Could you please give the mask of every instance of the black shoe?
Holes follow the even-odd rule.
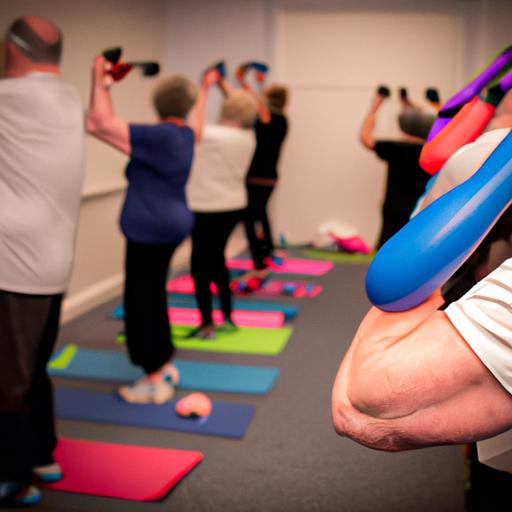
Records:
[[[187,334],[185,338],[188,339],[196,338],[204,340],[214,340],[216,337],[215,329],[213,325],[205,325],[192,330],[191,332]]]

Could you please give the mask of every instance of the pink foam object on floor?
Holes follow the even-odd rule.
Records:
[[[55,453],[55,459],[63,466],[64,477],[61,481],[43,486],[48,489],[137,501],[151,501],[160,499],[164,496],[203,459],[203,453],[191,451],[115,444],[75,439],[60,438]]]
[[[249,311],[235,310],[232,314],[232,318],[235,324],[241,327],[277,328],[283,326],[285,318],[283,312],[267,312]],[[198,309],[183,308],[175,307],[168,308],[171,322],[176,325],[199,325],[201,321],[200,313]],[[218,310],[213,310],[213,319],[216,324],[222,324],[224,320],[223,314]]]
[[[278,273],[284,273],[310,275],[314,275],[316,276],[323,275],[332,269],[335,266],[332,262],[316,260],[288,258],[284,260],[283,264],[272,268],[272,271]],[[227,262],[228,269],[247,270],[253,270],[253,264],[252,260],[246,259],[232,259]]]
[[[371,250],[366,243],[361,237],[357,236],[356,237],[346,238],[345,239],[339,238],[335,238],[335,242],[340,250],[351,253],[355,253],[370,254]]]
[[[208,396],[200,392],[195,392],[190,394],[189,394],[177,402],[175,408],[177,414],[186,417],[197,416],[203,418],[211,414],[212,408],[212,402]]]
[[[181,275],[170,280],[167,285],[167,291],[171,293],[194,294],[194,283],[192,277],[189,275]],[[258,297],[273,297],[286,295],[283,292],[283,281],[273,280],[267,280],[263,289],[248,294],[240,293],[236,295],[251,297],[255,296]],[[313,290],[309,291],[305,291],[309,284],[310,283],[303,281],[293,281],[297,284],[297,288],[292,295],[299,298],[306,297],[315,297],[323,291],[323,288],[319,285],[315,285]],[[212,285],[212,292],[216,294],[216,289],[214,285]]]

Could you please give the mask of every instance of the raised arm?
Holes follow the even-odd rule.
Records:
[[[217,68],[211,68],[204,73],[202,77],[201,84],[196,102],[190,115],[190,123],[195,135],[196,141],[197,143],[201,142],[204,125],[206,104],[209,90],[212,85],[221,81],[221,76]]]
[[[512,427],[512,398],[482,363],[454,327],[444,312],[436,311],[442,301],[437,294],[425,303],[410,311],[399,313],[388,313],[372,308],[363,322],[342,362],[334,384],[332,398],[332,413],[335,429],[341,435],[347,436],[359,443],[379,450],[394,451],[443,444],[461,443],[488,438]]]
[[[379,109],[384,101],[389,95],[389,89],[381,85],[371,103],[370,109],[364,120],[360,130],[360,141],[367,149],[374,150],[375,144],[374,133],[377,115]]]
[[[271,116],[266,104],[264,97],[259,93],[251,87],[251,85],[247,82],[246,77],[247,72],[251,69],[250,63],[244,63],[239,66],[236,72],[236,77],[239,83],[244,90],[250,93],[255,100],[258,108],[258,116],[260,121],[265,124],[269,123],[271,119]]]
[[[128,155],[131,153],[131,149],[128,123],[117,117],[114,111],[110,94],[110,90],[113,80],[108,71],[112,65],[102,56],[96,56],[94,61],[89,110],[86,123],[88,133],[103,141]]]
[[[217,84],[223,96],[226,97],[230,96],[233,92],[233,88],[229,82],[227,81],[225,77],[221,76],[220,77],[217,83]]]

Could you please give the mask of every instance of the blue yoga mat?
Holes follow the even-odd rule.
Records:
[[[182,360],[176,359],[174,362],[180,372],[179,388],[207,391],[255,394],[264,395],[271,390],[279,375],[279,368],[266,367]],[[81,379],[119,383],[130,383],[143,376],[142,370],[132,365],[125,353],[84,349],[69,345],[53,356],[52,361],[56,361],[62,353],[72,348],[76,350],[68,363],[64,368],[54,367],[50,361],[49,370],[50,375],[67,378]]]
[[[277,302],[252,300],[243,298],[233,298],[233,309],[248,311],[272,311],[281,312],[285,315],[285,320],[289,321],[295,318],[299,312],[299,307],[294,305]],[[193,309],[198,307],[194,295],[186,294],[168,294],[168,306],[180,307]],[[113,318],[120,319],[124,319],[124,308],[122,304],[118,304],[115,308],[112,313]],[[213,307],[218,309],[220,306],[218,298],[214,296],[213,303]]]
[[[56,390],[55,397],[56,414],[59,418],[149,428],[160,429],[233,438],[240,438],[244,436],[255,411],[255,405],[213,401],[212,413],[207,418],[182,418],[175,413],[175,400],[162,405],[148,404],[129,404],[123,401],[113,393],[76,389],[61,388]]]

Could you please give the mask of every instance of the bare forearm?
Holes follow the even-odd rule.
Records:
[[[208,88],[202,85],[199,92],[195,105],[191,114],[190,120],[191,126],[195,134],[196,142],[200,142],[202,138],[202,134],[204,126],[205,111]]]
[[[109,129],[109,126],[115,118],[112,102],[108,89],[101,87],[96,83],[91,90],[91,94],[90,105],[87,120],[87,129],[89,133],[101,139]]]
[[[375,127],[376,121],[376,112],[369,112],[364,120],[360,130],[360,142],[367,148],[372,150],[375,146],[375,140],[373,135]]]
[[[220,90],[224,97],[228,97],[232,94],[233,90],[233,89],[231,85],[228,81],[223,78],[219,80],[218,85]]]
[[[333,420],[336,431],[341,435],[346,436],[362,445],[375,449],[387,451],[399,451],[431,446],[472,442],[488,438],[510,429],[512,425],[512,407],[510,395],[496,382],[491,382],[493,376],[489,376],[488,386],[496,386],[495,393],[490,401],[487,386],[475,384],[438,403],[391,418],[383,418],[377,413],[362,412],[347,396],[343,404],[339,399],[333,403]]]
[[[247,82],[241,81],[242,88],[249,93],[250,93],[256,102],[258,110],[258,117],[261,122],[265,124],[269,123],[271,119],[271,116],[269,111],[262,96],[255,91]]]
[[[93,72],[93,79],[91,89],[89,111],[86,124],[87,130],[90,134],[107,143],[126,154],[130,154],[131,148],[129,138],[129,129],[128,124],[117,117],[114,111],[109,88],[111,84],[109,77],[105,77],[101,58],[98,57],[95,61]]]
[[[486,438],[512,426],[512,399],[479,360],[442,312],[434,312],[437,303],[431,299],[426,305],[404,313],[384,313],[373,309],[363,322],[340,367],[333,389],[333,421],[337,431],[364,445],[377,449],[395,451],[439,444],[458,443]]]
[[[377,118],[377,113],[382,104],[384,100],[384,97],[380,95],[376,95],[373,99],[368,113],[364,120],[360,130],[360,140],[363,145],[369,149],[373,149],[375,146],[374,132]]]

